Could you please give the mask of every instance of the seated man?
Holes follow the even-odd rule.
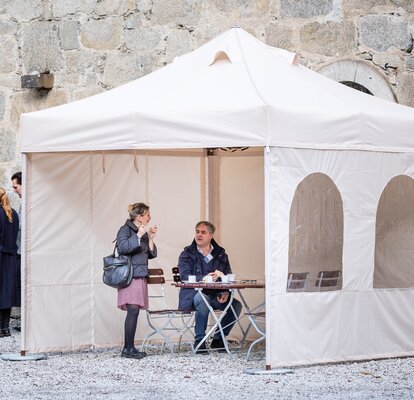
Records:
[[[195,237],[191,245],[186,247],[179,257],[179,269],[181,280],[188,280],[188,275],[195,275],[197,281],[201,281],[205,276],[210,275],[214,281],[220,280],[222,276],[232,273],[227,255],[224,249],[218,245],[213,238],[215,230],[215,226],[211,223],[207,221],[199,221],[195,228]],[[209,317],[209,311],[200,293],[194,289],[190,288],[181,288],[179,296],[179,310],[196,310],[195,317],[195,339],[194,348],[198,345],[204,337]],[[224,310],[230,298],[229,291],[203,289],[203,293],[206,298],[213,309]],[[242,307],[241,303],[237,300],[233,299],[232,306],[237,314],[237,317],[231,309],[228,310],[221,323],[224,328],[224,336],[228,335],[241,311]],[[210,348],[224,349],[224,344],[219,330],[214,335]],[[203,353],[207,352],[205,341],[200,347],[197,352]]]

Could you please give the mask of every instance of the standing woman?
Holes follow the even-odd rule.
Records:
[[[131,256],[131,261],[133,269],[133,278],[130,285],[122,289],[118,289],[118,307],[127,312],[125,322],[124,347],[121,354],[121,357],[140,359],[148,355],[144,352],[140,352],[135,348],[134,341],[138,318],[140,309],[144,309],[148,308],[148,290],[147,286],[148,266],[148,260],[157,257],[157,249],[153,239],[157,232],[157,225],[150,227],[149,224],[151,218],[149,207],[143,203],[136,203],[128,206],[128,210],[130,217],[119,230],[117,236],[117,245],[119,254]]]
[[[17,261],[17,244],[16,242],[19,229],[19,222],[17,212],[11,208],[9,199],[4,189],[0,187],[0,337],[10,336],[10,331],[9,324],[10,320],[11,308],[20,306],[20,293],[18,289],[18,272],[19,265]]]

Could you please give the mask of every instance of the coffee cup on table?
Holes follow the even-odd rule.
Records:
[[[236,275],[234,274],[228,274],[227,277],[228,277],[228,281],[231,282],[235,282],[236,280]]]
[[[188,282],[191,283],[196,283],[196,276],[194,275],[189,275],[188,278]]]
[[[229,276],[227,275],[223,275],[221,278],[221,282],[226,283],[230,282],[229,281]]]
[[[213,283],[213,276],[209,275],[208,274],[205,278],[206,283]]]

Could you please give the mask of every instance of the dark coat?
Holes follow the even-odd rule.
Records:
[[[134,223],[129,220],[127,220],[123,226],[119,230],[117,234],[117,243],[119,254],[124,255],[130,255],[133,268],[133,278],[142,278],[148,276],[148,260],[157,257],[157,249],[154,243],[154,251],[149,250],[149,239],[146,232],[139,240],[137,234],[138,228]]]
[[[13,222],[9,221],[3,208],[0,205],[0,309],[5,309],[20,306],[20,290],[17,289],[20,285],[18,279],[20,275],[19,272],[20,265],[17,256],[17,246],[16,242],[19,229],[19,221],[18,216],[15,210],[13,210]]]
[[[186,247],[179,257],[179,263],[178,263],[181,280],[188,280],[188,275],[195,275],[197,281],[201,281],[204,275],[203,274],[202,261],[198,251],[196,242],[194,240],[191,245]],[[211,243],[213,247],[212,255],[213,257],[209,264],[211,271],[219,270],[225,274],[229,274],[232,273],[228,257],[225,251],[225,249],[218,245],[213,239]],[[179,295],[179,310],[190,310],[194,309],[193,300],[197,290],[190,288],[181,288]]]

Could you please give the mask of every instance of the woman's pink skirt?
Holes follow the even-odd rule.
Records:
[[[130,285],[122,289],[118,289],[118,302],[117,307],[125,311],[127,310],[126,305],[129,304],[137,305],[142,309],[148,309],[148,291],[147,282],[146,278],[136,278],[131,281]]]

